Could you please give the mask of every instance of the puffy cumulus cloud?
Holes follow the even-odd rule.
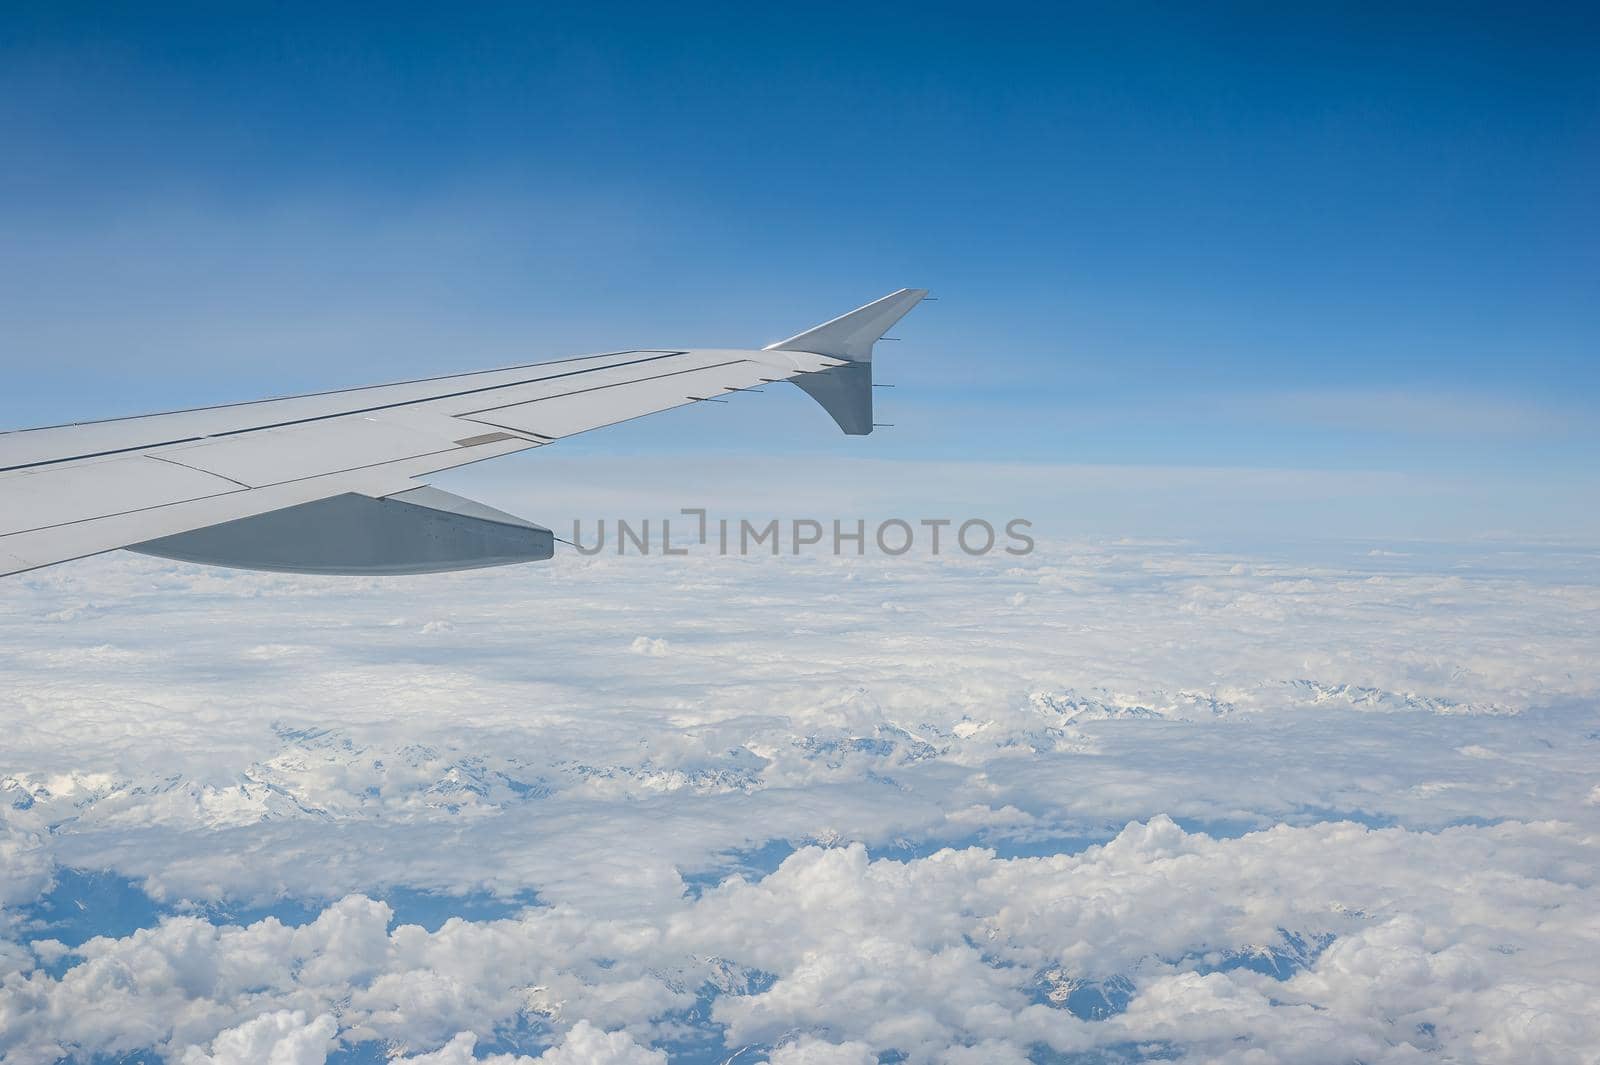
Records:
[[[668,654],[669,646],[668,642],[664,639],[640,636],[631,641],[630,649],[633,653],[653,657],[663,657]]]
[[[270,918],[242,928],[178,916],[126,937],[85,942],[66,972],[11,974],[0,987],[0,1046],[11,1060],[44,1061],[63,1052],[90,1056],[134,1047],[189,1048],[187,1063],[318,1053],[335,1034],[343,1041],[428,1049],[410,1059],[434,1065],[471,1061],[477,1040],[505,1030],[550,1032],[546,1062],[664,1060],[648,1046],[707,989],[721,990],[710,1011],[728,1046],[770,1047],[773,1062],[859,1060],[896,1051],[913,1062],[1024,1061],[1042,1050],[1073,1055],[1146,1045],[1179,1060],[1412,1061],[1425,1054],[1471,1060],[1579,1060],[1600,1037],[1590,1002],[1600,983],[1600,881],[1596,839],[1568,824],[1511,824],[1421,832],[1331,822],[1219,839],[1155,817],[1077,854],[1008,859],[975,847],[907,861],[871,858],[862,845],[801,848],[765,877],[734,877],[651,918],[598,917],[571,906],[535,907],[506,920],[449,920],[434,930],[392,922],[388,906],[352,895],[297,928]]]
[[[699,940],[781,975],[761,994],[720,1000],[716,1010],[736,1040],[771,1039],[786,1029],[823,1027],[881,1048],[911,1044],[932,1061],[942,1047],[984,1038],[1028,1038],[1064,1051],[1122,1042],[1170,1042],[1201,1058],[1256,1048],[1283,1060],[1404,1060],[1409,1051],[1442,1048],[1474,1058],[1496,1047],[1509,1058],[1541,1046],[1562,1045],[1575,1053],[1600,1027],[1578,1004],[1600,975],[1588,959],[1600,945],[1600,931],[1587,916],[1597,904],[1593,838],[1558,825],[1504,826],[1429,834],[1334,823],[1216,840],[1156,818],[1078,856],[1003,861],[981,851],[947,852],[916,863],[868,862],[860,849],[800,852],[760,883],[732,882],[707,896],[688,918],[703,922]],[[1041,979],[1060,980],[1064,973],[1082,987],[1125,977],[1136,989],[1126,1013],[1092,1024],[1027,1003]],[[774,930],[801,924],[813,933],[734,944],[743,928]],[[1525,1045],[1510,1032],[1541,1032]],[[1498,1039],[1483,1036],[1489,1016]],[[1332,944],[1308,953],[1306,942]]]
[[[332,1015],[323,1014],[309,1021],[303,1011],[277,1010],[219,1033],[214,1039],[209,1053],[197,1047],[188,1047],[180,1058],[181,1065],[322,1065],[333,1045],[337,1026]]]
[[[859,1042],[836,1043],[810,1036],[805,1036],[773,1049],[769,1057],[770,1065],[877,1065],[879,1058],[870,1045]]]
[[[552,1017],[563,1010],[613,1027],[693,1002],[680,990],[645,971],[646,961],[629,944],[648,929],[585,920],[574,914],[540,910],[517,922],[449,920],[431,934],[415,924],[390,928],[391,910],[384,903],[353,895],[332,905],[307,924],[291,927],[272,917],[247,926],[213,924],[195,917],[173,917],[123,938],[96,937],[75,949],[74,964],[55,980],[38,971],[0,986],[0,1048],[11,1054],[45,1053],[57,1042],[92,1055],[146,1045],[167,1048],[206,1043],[223,1026],[236,1025],[266,1009],[337,1010],[346,1039],[381,1039],[401,1045],[434,1045],[464,1030],[488,1032],[507,1019]]]
[[[607,1032],[585,1021],[579,1021],[566,1035],[562,1042],[536,1057],[510,1054],[474,1055],[477,1036],[469,1032],[459,1033],[439,1050],[418,1055],[391,1057],[391,1061],[406,1065],[665,1065],[667,1058],[665,1053],[642,1046],[626,1032]]]
[[[460,1032],[448,1042],[437,1050],[393,1059],[404,1062],[408,1065],[468,1065],[475,1061],[474,1051],[477,1041],[476,1035],[470,1032]],[[508,1056],[511,1061],[527,1061],[526,1057]]]
[[[540,1055],[536,1060],[543,1065],[665,1065],[667,1058],[665,1053],[640,1046],[631,1036],[622,1032],[605,1032],[581,1021],[569,1031],[561,1044]]]
[[[1590,553],[1552,548],[1338,548],[1246,554],[1165,542],[1052,543],[1026,559],[578,558],[490,573],[354,582],[203,570],[133,557],[102,558],[11,580],[0,609],[0,693],[10,730],[0,758],[0,1054],[23,1063],[154,1050],[172,1060],[273,1048],[314,1055],[326,1017],[339,1047],[375,1043],[398,1055],[651,1054],[691,1042],[777,1061],[858,1060],[897,1049],[915,1062],[1049,1060],[1050,1054],[1233,1060],[1579,1060],[1598,1039],[1586,1005],[1596,994],[1597,722],[1592,636],[1600,621]]]
[[[0,823],[0,935],[5,931],[9,908],[37,897],[50,883],[53,865],[46,841],[37,831],[30,831],[11,823]],[[6,782],[0,782],[0,788],[4,788]]]

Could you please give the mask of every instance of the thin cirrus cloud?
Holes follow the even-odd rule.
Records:
[[[1493,436],[1506,438],[1563,436],[1587,424],[1576,412],[1558,405],[1492,395],[1457,393],[1430,388],[1416,391],[1324,389],[1271,393],[1223,401],[1223,407],[1242,416],[1279,424],[1299,424],[1325,428],[1406,435],[1461,437]]]

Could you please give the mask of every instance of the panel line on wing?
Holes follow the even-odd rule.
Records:
[[[515,407],[521,407],[608,389],[632,386],[668,379],[677,376],[736,365],[749,360],[735,359],[724,362],[699,366],[647,377],[642,377],[559,393],[458,414],[456,417],[473,418],[479,415]],[[691,400],[698,397],[684,397]]]
[[[61,528],[149,511],[165,509],[210,498],[235,495],[241,492],[256,492],[307,481],[370,470],[438,455],[453,454],[459,449],[453,447],[346,468],[324,471],[257,486],[246,486],[187,499],[166,501],[152,505],[91,515],[62,522],[7,531],[0,538],[0,545],[9,537]],[[230,481],[235,484],[240,483],[222,475],[177,463],[167,463],[172,466]],[[153,459],[158,456],[140,456]]]
[[[191,436],[149,444],[150,443],[73,455],[21,464],[0,468],[0,473],[9,473],[74,462],[102,458],[189,443],[195,443],[207,438],[203,436]]]
[[[97,452],[73,455],[0,468],[0,473],[32,469],[94,458],[99,458],[172,446],[293,426],[435,402],[470,395],[518,387],[608,370],[638,365],[686,354],[683,350],[659,352],[648,357],[627,362],[510,382],[390,403],[320,415],[205,435],[181,438],[153,443],[147,443]],[[69,428],[72,426],[57,426],[48,428]],[[221,409],[217,408],[198,408],[198,410]],[[547,363],[534,365],[552,365]]]
[[[0,545],[13,536],[90,521],[110,515],[156,509],[241,491],[231,479],[176,463],[163,462],[148,456],[128,456],[52,472],[18,474],[4,480],[7,509],[0,517]],[[83,513],[82,499],[92,499],[97,513]]]
[[[760,374],[774,372],[771,367],[748,358],[735,358],[712,364],[538,398],[461,416],[487,424],[559,439],[693,403],[728,402],[711,397],[758,383]]]
[[[537,362],[455,374],[446,374],[387,383],[281,396],[188,408],[182,408],[139,415],[96,419],[11,430],[0,432],[0,437],[16,433],[41,432],[60,429],[73,429],[119,422],[160,418],[307,399],[314,399],[378,389],[403,387],[459,378],[475,377],[545,366],[634,354],[654,354],[669,355],[684,354],[684,350],[654,349],[628,349],[622,351],[577,355]]]
[[[221,478],[246,489],[256,487],[217,471],[204,469],[184,463],[161,454],[149,454],[142,457],[187,469]]]

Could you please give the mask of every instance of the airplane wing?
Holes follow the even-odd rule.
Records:
[[[553,443],[561,438],[672,408],[790,379],[823,405],[847,434],[871,433],[871,346],[926,295],[926,290],[904,289],[766,349],[669,349],[614,352],[469,374],[185,411],[0,433],[0,577],[120,548],[210,564],[292,572],[379,574],[430,572],[550,558],[554,548],[549,529],[425,485],[428,474]]]

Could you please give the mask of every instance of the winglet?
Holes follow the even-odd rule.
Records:
[[[790,350],[810,352],[858,362],[871,362],[874,344],[897,322],[927,296],[927,289],[903,289],[781,342],[769,345],[766,350]]]
[[[768,346],[767,350],[803,351],[845,360],[845,364],[792,379],[794,383],[819,403],[847,435],[869,435],[873,428],[872,357],[874,343],[928,294],[925,289],[903,289],[784,341]]]

